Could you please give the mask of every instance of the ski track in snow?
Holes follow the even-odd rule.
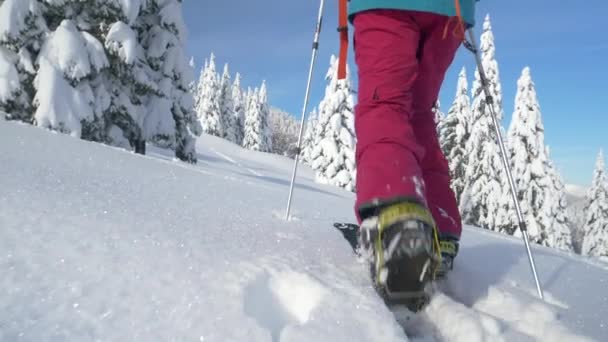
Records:
[[[264,176],[263,175],[256,171],[246,167],[242,166],[243,165],[239,163],[233,159],[218,151],[214,149],[211,149],[214,153],[226,160],[242,168],[256,176],[260,177]]]
[[[527,267],[527,260],[519,241],[470,228],[465,229],[460,255],[448,279],[436,285],[437,290],[429,305],[417,315],[389,311],[372,289],[365,265],[357,262],[343,238],[331,227],[332,222],[348,220],[352,215],[352,194],[313,183],[314,173],[302,166],[294,199],[294,221],[282,221],[292,162],[281,157],[245,152],[216,138],[203,136],[198,146],[201,161],[195,166],[174,161],[166,151],[151,148],[150,156],[142,156],[27,126],[0,121],[0,275],[0,341],[98,341],[266,341],[275,342],[354,341],[474,342],[479,341],[571,341],[608,340],[605,325],[608,309],[605,288],[608,272],[586,260],[541,248],[534,248],[547,301],[538,301]]]

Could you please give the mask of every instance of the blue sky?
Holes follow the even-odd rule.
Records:
[[[551,149],[551,155],[566,182],[584,185],[590,184],[596,156],[601,147],[608,152],[608,110],[604,102],[608,96],[608,23],[605,19],[608,12],[608,3],[604,0],[533,0],[481,0],[477,6],[478,35],[481,28],[480,24],[487,12],[491,15],[503,92],[505,115],[504,126],[508,127],[512,112],[517,80],[524,66],[529,66],[536,86],[544,120],[546,141]],[[211,52],[216,54],[218,64],[229,63],[232,72],[242,73],[244,86],[258,86],[263,80],[267,80],[270,103],[300,117],[311,53],[311,43],[319,4],[317,0],[294,1],[290,0],[221,0],[184,1],[185,20],[189,30],[188,51],[200,67]],[[310,109],[321,100],[325,86],[323,78],[329,65],[329,55],[338,53],[337,16],[337,0],[327,0],[325,7],[324,23],[311,96]],[[466,66],[470,82],[473,76],[474,62],[470,54],[462,47],[446,77],[440,96],[443,111],[447,111],[453,99],[457,75],[462,66]],[[351,71],[356,74],[356,65],[350,60]]]

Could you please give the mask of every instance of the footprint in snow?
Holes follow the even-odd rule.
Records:
[[[312,314],[322,301],[327,291],[319,282],[307,275],[293,271],[275,272],[266,271],[255,279],[245,290],[244,301],[244,309],[245,313],[255,319],[259,325],[270,332],[273,342],[279,342],[282,331],[290,325],[304,325],[310,320]]]

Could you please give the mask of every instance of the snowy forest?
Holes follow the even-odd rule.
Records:
[[[184,52],[186,30],[182,15],[181,0],[117,1],[98,0],[74,1],[0,0],[0,108],[9,120],[19,120],[88,140],[128,148],[144,154],[146,141],[174,150],[177,158],[190,162],[195,162],[194,138],[202,132],[194,111],[192,94],[189,90],[192,72]]]
[[[524,66],[517,84],[517,90],[510,125],[503,135],[506,141],[508,155],[521,207],[531,240],[542,245],[597,257],[608,256],[608,203],[606,178],[602,152],[598,156],[592,185],[587,194],[584,208],[579,210],[568,203],[565,185],[550,156],[549,148],[545,143],[541,110],[530,68]],[[447,114],[437,113],[439,139],[450,166],[453,190],[456,194],[465,223],[511,235],[519,236],[516,213],[510,194],[509,184],[502,165],[500,152],[490,118],[485,111],[485,96],[482,92],[479,75],[476,69],[470,93],[466,70],[462,68],[459,77],[455,96]],[[489,16],[485,17],[480,42],[481,59],[488,77],[498,119],[502,122],[504,117],[502,91],[494,37]]]
[[[182,2],[178,0],[119,1],[111,0],[58,1],[50,0],[0,0],[0,112],[9,120],[17,120],[84,139],[145,153],[146,143],[173,150],[177,159],[193,163],[197,160],[195,140],[203,133],[220,137],[250,150],[300,158],[315,171],[318,182],[354,191],[356,178],[354,116],[355,98],[350,77],[339,81],[336,76],[338,60],[332,55],[325,79],[325,94],[306,120],[301,149],[297,147],[299,124],[295,117],[270,105],[266,81],[254,88],[243,89],[241,74],[231,74],[228,63],[219,71],[213,54],[204,61],[198,82],[194,80],[195,62],[186,55]],[[608,182],[602,151],[598,156],[592,184],[582,210],[573,210],[567,201],[565,186],[545,144],[541,110],[530,68],[524,67],[518,82],[513,115],[504,135],[520,201],[531,239],[537,244],[597,257],[608,257]],[[471,88],[464,67],[460,74],[454,100],[445,116],[436,105],[439,139],[450,166],[455,191],[465,223],[511,235],[520,234],[494,131],[488,117],[479,77],[475,70]],[[480,42],[480,49],[500,121],[504,118],[502,88],[490,18],[486,16]]]

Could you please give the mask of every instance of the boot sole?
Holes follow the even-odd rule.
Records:
[[[407,226],[408,222],[399,222],[386,229],[382,235],[382,247],[381,251],[388,260],[382,266],[377,255],[375,267],[379,277],[376,282],[377,289],[387,304],[394,305],[398,304],[405,305],[412,311],[419,311],[428,301],[428,295],[425,290],[427,284],[434,279],[437,263],[433,254],[432,241],[422,227],[412,228]]]

